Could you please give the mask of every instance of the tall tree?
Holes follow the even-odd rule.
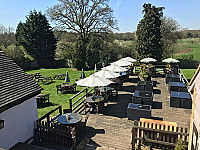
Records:
[[[24,47],[28,54],[29,54],[38,60],[43,59],[54,59],[55,52],[56,46],[56,40],[53,33],[52,29],[49,24],[47,19],[46,19],[45,15],[42,15],[41,12],[36,12],[36,10],[33,11],[32,10],[26,18],[26,22],[24,23],[20,22],[17,27],[16,32],[16,37],[17,45],[20,45]]]
[[[83,46],[88,44],[88,39],[91,33],[98,32],[111,32],[113,28],[114,29],[117,29],[116,25],[117,23],[113,16],[113,10],[109,7],[108,2],[108,0],[58,0],[59,4],[55,5],[51,8],[48,9],[47,12],[50,17],[52,21],[56,21],[60,27],[61,28],[78,33],[80,37],[79,41],[81,38]],[[79,53],[84,54],[85,52],[85,56],[83,56],[83,58],[87,56],[86,55],[85,51],[87,46],[84,47],[80,46],[83,48],[77,48],[75,54]],[[77,60],[79,61],[83,63],[84,63],[84,68],[86,67],[85,64],[86,59],[82,59],[84,60]],[[79,68],[81,67],[79,66],[74,66]],[[79,65],[81,64],[73,63]],[[80,40],[79,42],[76,43],[80,43]]]
[[[179,31],[180,27],[180,25],[173,19],[169,17],[164,16],[164,17],[161,18],[161,27],[162,41],[164,45],[163,53],[163,57],[169,57],[173,54],[174,50],[173,46],[174,46],[178,39],[180,35],[178,31]]]
[[[157,60],[161,60],[163,52],[163,44],[161,40],[162,37],[161,32],[161,18],[163,15],[163,11],[164,7],[155,7],[148,3],[143,5],[143,11],[144,15],[142,20],[138,23],[136,34],[137,38],[136,43],[137,41],[136,47],[136,51],[137,49],[140,58],[146,57],[148,56],[156,58]]]

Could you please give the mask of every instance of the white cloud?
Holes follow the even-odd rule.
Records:
[[[123,0],[117,0],[116,6],[117,8],[121,5],[122,1]]]

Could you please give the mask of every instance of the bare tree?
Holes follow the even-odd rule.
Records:
[[[14,29],[11,27],[6,27],[2,25],[0,25],[0,46],[6,47],[12,44],[15,44],[15,38]]]
[[[114,18],[113,15],[113,11],[108,5],[108,0],[57,0],[61,3],[56,5],[55,5],[47,10],[47,12],[50,17],[52,21],[56,21],[59,26],[66,30],[76,32],[81,35],[83,39],[87,39],[90,33],[93,32],[109,32],[113,30],[111,29],[117,29],[117,22]]]

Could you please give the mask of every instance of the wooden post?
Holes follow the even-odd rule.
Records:
[[[70,105],[70,110],[72,113],[72,99],[71,98],[69,99]]]

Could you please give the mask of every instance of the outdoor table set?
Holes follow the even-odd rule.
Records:
[[[104,104],[104,97],[95,95],[96,96],[90,96],[86,97],[86,101],[85,99],[86,103],[85,105],[87,105],[92,112],[95,107],[97,111],[97,114],[99,110],[103,108]]]
[[[153,92],[153,82],[151,81],[139,81],[137,85],[136,90],[141,91],[148,91]]]
[[[191,109],[192,107],[192,100],[191,95],[187,92],[181,92],[171,91],[170,94],[170,107],[185,108]]]
[[[140,91],[136,90],[133,95],[133,97],[132,102],[136,104],[148,105],[152,106],[153,102],[153,93],[149,91]]]
[[[178,75],[170,74],[166,74],[166,77],[165,78],[166,84],[169,84],[169,82],[180,82],[180,76]]]
[[[184,92],[187,92],[188,90],[186,85],[182,82],[169,82],[168,88],[170,93],[170,91]]]
[[[37,82],[42,82],[43,84],[47,84],[52,82],[53,80],[53,78],[49,77],[42,77],[38,78]]]
[[[139,120],[141,118],[151,118],[151,108],[153,104],[153,82],[151,81],[139,81],[138,83],[135,91],[132,98],[132,103],[129,103],[128,107],[127,108],[127,115],[129,120]]]
[[[60,80],[65,79],[66,75],[67,74],[58,74],[56,75],[52,78]]]

